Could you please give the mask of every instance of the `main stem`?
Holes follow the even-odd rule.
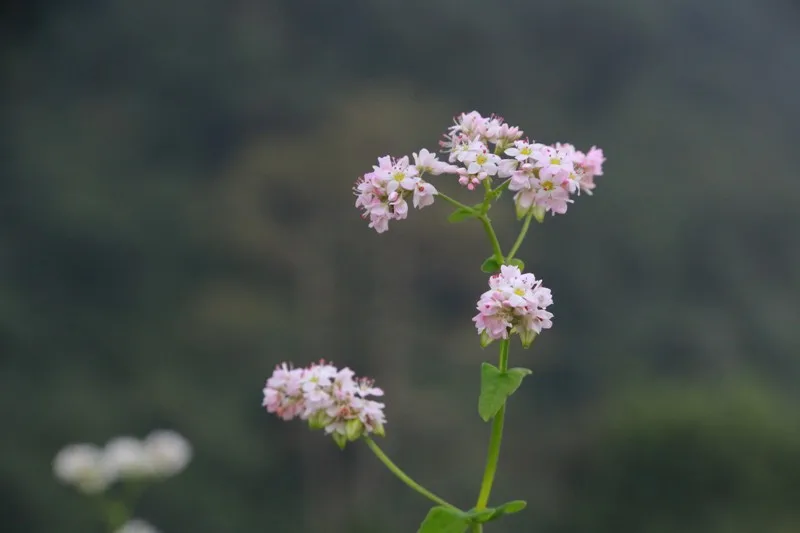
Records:
[[[369,437],[365,435],[363,438],[368,446],[378,458],[391,472],[412,489],[439,505],[454,509],[458,508],[434,494],[417,483],[406,474],[394,463],[386,455],[374,441]]]
[[[486,508],[488,503],[498,464],[504,424],[505,403],[496,414],[493,421],[492,429],[484,474],[478,499],[475,508],[479,510]],[[509,340],[505,339],[500,343],[499,370],[506,373],[508,367]],[[473,524],[472,529],[473,533],[482,533],[482,524]]]

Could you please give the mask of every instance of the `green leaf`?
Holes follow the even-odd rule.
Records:
[[[513,514],[518,512],[522,510],[527,507],[527,502],[522,500],[516,500],[509,502],[505,503],[495,509],[491,516],[486,521],[498,519],[504,515]]]
[[[474,508],[468,512],[467,515],[471,522],[479,524],[487,522],[491,520],[496,511],[496,508],[489,508],[478,510]]]
[[[492,274],[500,270],[500,264],[493,255],[485,260],[481,266],[481,269],[483,272]]]
[[[502,372],[496,367],[488,363],[483,363],[481,371],[481,389],[478,408],[480,417],[486,422],[493,418],[505,403],[507,398],[519,388],[524,377],[532,372],[528,369],[520,368],[511,369],[506,372]]]
[[[524,271],[525,265],[523,261],[517,258],[510,259],[512,260],[507,261],[507,264],[512,266],[516,266],[521,270],[519,271]]]
[[[452,223],[455,223],[477,217],[479,213],[475,209],[469,208],[458,208],[449,215],[447,220]]]
[[[469,526],[470,520],[467,514],[459,510],[442,506],[432,507],[419,529],[417,533],[464,533]]]

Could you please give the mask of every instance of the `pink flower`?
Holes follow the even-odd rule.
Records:
[[[357,197],[355,206],[363,210],[362,218],[369,219],[369,227],[380,233],[387,231],[391,220],[401,220],[406,218],[408,214],[407,200],[413,196],[415,207],[421,208],[432,204],[436,193],[436,189],[420,178],[417,166],[409,164],[409,158],[405,157],[395,160],[387,156],[378,159],[378,165],[373,167],[373,171],[365,174],[355,183],[354,192]],[[436,164],[436,171],[446,170],[451,166],[431,159],[432,155],[421,151],[420,156],[424,164],[429,165]],[[415,159],[419,160],[417,154],[415,154]]]
[[[366,398],[383,395],[383,391],[375,386],[371,380],[364,378],[356,378],[353,371],[348,368],[339,369],[322,361],[309,367],[297,369],[289,368],[286,363],[278,365],[264,388],[264,405],[268,411],[286,420],[297,418],[307,421],[312,429],[324,429],[341,447],[365,434],[383,435],[386,421],[383,411],[384,404]]]
[[[519,333],[523,346],[527,347],[540,332],[551,327],[553,315],[544,309],[552,304],[552,297],[549,289],[541,286],[541,281],[536,279],[533,274],[523,273],[515,266],[503,265],[500,272],[489,279],[490,290],[482,294],[477,304],[478,313],[473,319],[484,347],[494,340],[509,338],[512,333]]]

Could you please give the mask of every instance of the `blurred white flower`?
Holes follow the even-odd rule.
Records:
[[[135,519],[129,521],[125,524],[119,529],[114,532],[116,533],[160,533],[155,527],[148,523],[142,520]]]
[[[117,437],[108,442],[105,448],[103,456],[103,467],[110,478],[115,479],[138,479],[152,475],[152,465],[141,441],[131,437]]]
[[[153,432],[144,440],[143,447],[154,475],[165,476],[175,475],[184,469],[192,457],[192,448],[188,441],[176,432],[169,430],[159,430]]]
[[[87,493],[95,493],[104,491],[113,480],[108,474],[103,465],[104,454],[102,450],[92,444],[76,444],[67,446],[58,452],[53,462],[54,475],[61,481],[75,486],[80,490]]]

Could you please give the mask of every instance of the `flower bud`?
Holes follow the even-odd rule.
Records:
[[[363,423],[358,419],[353,419],[347,421],[345,425],[345,432],[348,440],[353,441],[357,440],[362,434],[364,429]]]

